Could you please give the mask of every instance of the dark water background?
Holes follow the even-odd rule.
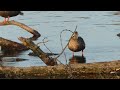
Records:
[[[80,36],[83,37],[86,43],[86,48],[84,51],[84,56],[86,59],[86,63],[99,62],[108,61],[119,60],[120,58],[120,39],[115,35],[119,33],[120,33],[120,17],[119,15],[115,15],[113,14],[117,11],[22,11],[24,12],[24,16],[20,16],[9,18],[23,23],[38,31],[42,36],[34,43],[42,42],[43,38],[47,37],[49,41],[46,44],[51,51],[55,53],[60,53],[62,50],[60,42],[60,32],[65,29],[68,29],[74,31],[77,24],[78,27],[77,30],[78,31]],[[0,62],[2,66],[11,66],[20,67],[39,66],[44,66],[45,64],[37,57],[29,56],[28,53],[32,51],[31,50],[20,53],[19,55],[15,56],[7,57],[10,58],[21,58],[25,59],[25,60],[17,62],[12,62],[4,61],[4,60]],[[22,36],[23,37],[31,37],[32,35],[26,31],[16,26],[0,26],[0,37],[6,38],[14,41],[19,42],[18,37]],[[63,45],[65,46],[71,34],[70,32],[64,32],[62,35]],[[67,58],[69,64],[69,60],[72,56],[72,52],[67,48],[65,51]],[[62,55],[58,58],[62,63],[66,63],[64,55]],[[45,45],[41,44],[41,49],[46,52],[50,52],[43,46]],[[77,56],[80,56],[81,54],[82,53],[78,52],[74,54]],[[1,22],[3,19],[1,16],[0,18]]]

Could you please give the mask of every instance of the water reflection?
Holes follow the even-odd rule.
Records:
[[[13,57],[17,56],[21,53],[23,52],[21,51],[11,51],[7,50],[9,51],[1,51],[0,54],[1,57]]]
[[[9,51],[0,51],[0,65],[3,66],[3,63],[8,62],[18,62],[27,60],[28,59],[20,58],[16,57],[22,52],[20,51],[11,51],[7,50]]]
[[[4,57],[0,59],[2,62],[18,62],[27,60],[28,59],[18,58],[8,57]]]
[[[86,57],[82,56],[73,56],[75,57],[71,57],[69,60],[69,64],[73,64],[82,63],[86,63]]]

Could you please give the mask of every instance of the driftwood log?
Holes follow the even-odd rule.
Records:
[[[9,40],[5,39],[1,37],[0,38],[0,45],[2,48],[1,49],[5,51],[20,51],[27,50],[29,49],[25,46],[19,43]]]
[[[34,41],[33,43],[31,39],[28,39],[21,37],[18,38],[23,44],[24,45],[29,48],[42,60],[46,65],[51,66],[57,65],[57,62],[54,58],[50,57],[39,48],[40,47],[35,44],[34,45]]]
[[[98,62],[94,63],[78,64],[70,64],[71,67],[72,68],[71,73],[67,72],[66,73],[66,69],[67,71],[71,68],[66,68],[68,66],[64,65],[50,66],[44,66],[40,67],[42,66],[26,67],[20,67],[22,68],[16,67],[3,67],[5,66],[0,67],[0,79],[120,79],[120,60],[116,60],[114,61],[115,60],[108,62]]]

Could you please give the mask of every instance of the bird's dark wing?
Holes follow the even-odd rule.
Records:
[[[78,37],[78,41],[82,47],[84,50],[85,48],[85,43],[82,37]]]

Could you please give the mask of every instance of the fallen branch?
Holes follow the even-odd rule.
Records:
[[[22,23],[12,20],[13,21],[7,21],[6,23],[0,22],[0,26],[10,25],[14,25],[18,26],[31,33],[32,35],[33,33],[33,37],[29,38],[29,39],[33,40],[37,40],[41,35],[35,30]]]
[[[9,52],[17,51],[21,51],[29,49],[27,48],[22,44],[9,40],[2,38],[0,38],[0,45],[4,51],[11,51]],[[0,22],[0,26],[10,25],[14,25],[18,26],[31,33],[32,35],[33,33],[33,37],[28,38],[32,40],[37,40],[41,35],[35,30],[22,23],[12,20],[13,21],[7,21],[6,23]]]
[[[28,50],[28,48],[23,45],[19,43],[8,40],[1,37],[0,38],[0,45],[2,48],[2,50],[7,51],[19,51]]]
[[[42,60],[46,65],[51,66],[57,65],[57,62],[54,58],[50,57],[39,48],[39,46],[35,45],[34,42],[33,42],[29,39],[21,37],[18,38],[23,44],[24,45],[29,48]]]

